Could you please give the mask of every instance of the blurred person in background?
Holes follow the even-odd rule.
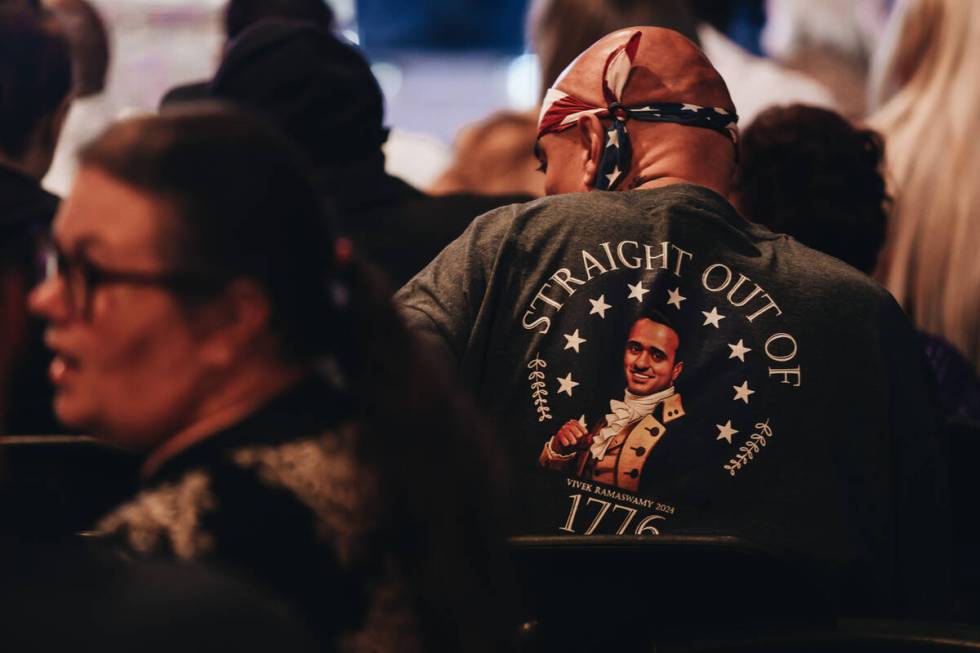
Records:
[[[63,129],[51,168],[43,180],[44,187],[56,194],[64,196],[70,188],[77,167],[76,158],[78,149],[101,132],[111,120],[115,113],[106,90],[110,54],[109,39],[105,23],[94,6],[86,0],[45,0],[44,5],[58,20],[67,36],[71,49],[74,86],[72,93],[72,104]]]
[[[335,14],[326,0],[230,0],[226,8],[224,24],[227,40],[231,41],[252,25],[262,20],[273,18],[285,19],[311,23],[326,31],[334,28]]]
[[[127,552],[219,564],[294,600],[327,650],[502,650],[507,640],[496,627],[507,611],[506,578],[497,568],[490,480],[498,469],[487,456],[479,423],[423,358],[388,299],[375,288],[369,271],[336,241],[305,160],[277,131],[249,115],[226,109],[200,108],[117,123],[80,153],[80,173],[54,224],[49,277],[32,293],[32,309],[47,319],[46,343],[54,350],[55,409],[63,422],[144,455],[142,490],[101,520],[96,530]]]
[[[423,268],[442,248],[463,232],[473,218],[493,208],[531,198],[524,196],[499,196],[464,194],[432,197],[386,172],[383,146],[387,138],[382,92],[362,52],[331,33],[310,24],[270,19],[251,26],[232,43],[208,89],[212,96],[255,111],[281,127],[314,161],[322,193],[339,211],[341,229],[359,251],[377,263],[398,287]]]
[[[870,125],[882,133],[887,143],[887,174],[895,201],[883,254],[876,275],[908,312],[920,330],[943,337],[959,349],[977,370],[980,366],[980,259],[976,252],[980,237],[980,153],[972,134],[972,120],[980,110],[980,3],[955,0],[903,0],[897,5],[872,67]]]
[[[773,59],[757,56],[747,51],[725,35],[722,28],[728,17],[728,3],[711,0],[692,0],[695,12],[699,20],[698,33],[702,50],[728,84],[734,101],[739,110],[740,119],[749,124],[759,112],[770,106],[791,103],[800,103],[831,108],[836,106],[832,93],[821,83],[803,72],[792,69]]]
[[[727,3],[680,0],[533,0],[528,11],[528,38],[531,50],[537,54],[541,76],[540,99],[577,55],[600,38],[614,30],[639,25],[664,27],[679,32],[701,48],[726,81],[741,118],[750,122],[757,112],[772,104],[796,102],[833,106],[835,102],[827,89],[809,77],[772,61],[749,54],[711,23],[723,24],[728,17]],[[431,188],[432,192],[484,192],[491,186],[500,191],[544,193],[533,150],[538,115],[536,110],[524,113],[502,112],[463,130],[455,143],[455,160]],[[510,186],[501,186],[502,180],[509,180]]]
[[[537,198],[544,194],[543,179],[539,171],[539,164],[533,153],[533,142],[536,129],[536,111],[524,112],[501,110],[480,121],[464,126],[458,132],[452,145],[452,160],[428,188],[428,192],[437,196],[465,192],[495,194],[518,193]]]
[[[807,0],[766,0],[766,22],[761,37],[763,49],[772,58],[788,68],[807,75],[821,84],[832,93],[834,105],[846,117],[852,119],[863,118],[866,112],[868,72],[872,55],[887,18],[887,0],[822,0],[818,2]]]
[[[732,202],[743,216],[776,232],[788,234],[808,246],[829,254],[870,275],[876,266],[880,249],[884,243],[891,199],[888,195],[882,169],[885,147],[882,137],[873,130],[855,127],[839,114],[820,108],[796,105],[767,109],[742,133],[739,165],[733,187]],[[980,419],[980,382],[972,366],[954,348],[939,337],[920,332],[921,339],[940,388],[940,398],[946,415]]]
[[[874,270],[885,236],[890,202],[881,168],[885,149],[882,137],[872,130],[854,127],[841,114],[817,107],[792,105],[787,107],[773,107],[761,113],[742,133],[740,159],[733,185],[732,201],[742,215],[779,233],[789,234],[809,247],[825,252],[868,274]]]
[[[308,22],[324,30],[331,30],[334,26],[335,15],[325,0],[230,0],[224,10],[223,19],[224,41],[223,50],[228,48],[231,42],[243,31],[258,21],[270,18]],[[208,98],[208,81],[200,81],[174,87],[166,92],[160,102],[161,107],[181,102],[204,100]]]
[[[69,47],[57,22],[50,16],[24,3],[0,3],[0,317],[0,433],[34,434],[51,432],[58,429],[50,408],[51,390],[44,373],[48,358],[41,344],[41,327],[26,317],[26,294],[37,278],[40,244],[58,207],[59,199],[42,188],[40,181],[48,171],[69,106],[72,75]]]
[[[326,0],[229,0],[223,12],[224,41],[221,56],[236,38],[249,27],[262,20],[277,19],[308,23],[326,31],[334,31],[337,27],[335,13]],[[393,126],[383,147],[386,156],[385,168],[390,174],[420,186],[415,180],[431,181],[448,157],[447,148],[436,138],[423,134],[413,133]],[[208,81],[202,81],[176,87],[165,93],[160,102],[161,108],[175,103],[206,99],[208,95]]]

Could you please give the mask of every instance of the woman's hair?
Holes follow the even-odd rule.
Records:
[[[98,168],[121,182],[164,200],[172,209],[174,219],[164,222],[168,232],[161,240],[161,254],[173,269],[199,281],[184,300],[206,299],[237,278],[246,277],[260,284],[271,302],[272,326],[288,359],[303,359],[322,355],[336,319],[333,302],[326,301],[329,281],[334,271],[332,226],[325,214],[303,158],[275,129],[248,114],[216,106],[177,111],[161,116],[140,117],[115,124],[78,154],[80,165]]]
[[[428,358],[403,322],[383,281],[371,267],[356,259],[338,262],[328,209],[320,202],[308,163],[273,127],[237,109],[199,106],[118,123],[81,152],[80,162],[160,199],[171,208],[176,225],[164,254],[185,270],[209,280],[193,301],[202,301],[235,279],[248,278],[264,288],[271,306],[272,325],[290,358],[299,363],[331,362],[332,378],[340,378],[350,399],[351,416],[360,433],[359,453],[365,466],[376,471],[381,493],[380,524],[369,547],[395,559],[416,601],[427,642],[436,650],[494,651],[505,647],[506,631],[499,625],[506,612],[507,577],[503,577],[495,511],[499,472],[481,421]]]
[[[642,25],[665,27],[677,31],[699,45],[697,22],[687,0],[532,0],[528,15],[528,39],[538,57],[541,74],[541,98],[576,57],[601,38],[614,31],[628,27]]]
[[[745,217],[776,232],[789,234],[806,245],[834,256],[869,274],[873,271],[885,236],[889,200],[882,172],[884,148],[881,136],[872,130],[856,128],[834,111],[802,105],[771,108],[761,113],[742,134],[739,166],[733,186],[734,203]]]
[[[888,144],[887,166],[895,204],[882,261],[876,274],[906,309],[920,329],[942,336],[961,350],[975,366],[980,366],[980,257],[976,256],[980,235],[980,153],[973,133],[980,110],[980,86],[977,82],[977,63],[980,59],[980,3],[957,0],[907,0],[899,3],[872,67],[871,125],[884,134]]]

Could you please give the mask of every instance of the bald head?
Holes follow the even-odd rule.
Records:
[[[613,51],[627,43],[634,34],[640,34],[628,82],[625,86],[621,102],[626,105],[645,104],[657,102],[675,102],[722,108],[734,112],[734,107],[725,82],[696,45],[678,32],[659,27],[633,27],[616,31],[602,38],[576,58],[557,80],[555,88],[597,106],[604,106],[603,85],[606,63]]]
[[[653,27],[633,27],[610,33],[585,51],[563,72],[545,99],[540,124],[539,147],[547,169],[546,188],[549,194],[597,189],[621,189],[656,184],[690,182],[727,194],[735,156],[735,108],[723,79],[696,45],[675,31]],[[615,141],[627,140],[626,146],[615,147]],[[557,171],[554,164],[559,158],[564,162]],[[616,162],[609,155],[614,152],[619,158]],[[610,177],[611,185],[601,180]]]

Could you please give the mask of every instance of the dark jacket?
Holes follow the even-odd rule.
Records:
[[[310,624],[327,650],[415,650],[415,615],[401,585],[375,548],[378,514],[376,478],[357,456],[358,427],[347,419],[348,407],[341,393],[316,378],[291,389],[234,426],[178,454],[147,478],[141,491],[101,520],[96,529],[125,550],[146,556],[214,563],[291,599]]]
[[[491,210],[511,204],[526,202],[533,198],[522,196],[487,196],[468,194],[429,196],[398,178],[384,172],[384,161],[381,157],[349,168],[342,173],[336,172],[322,175],[324,191],[340,213],[341,232],[352,240],[356,250],[384,271],[396,290],[426,266],[446,246],[462,234],[473,219]]]

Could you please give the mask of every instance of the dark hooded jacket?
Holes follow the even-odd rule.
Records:
[[[38,256],[38,244],[47,232],[59,205],[59,199],[43,189],[37,181],[15,170],[0,165],[0,275],[12,270],[20,271],[28,284],[32,282],[39,267]],[[7,405],[7,415],[4,424],[0,424],[0,431],[18,434],[37,434],[61,431],[52,413],[52,389],[46,375],[50,355],[43,346],[42,337],[43,326],[38,322],[32,322],[23,354],[13,373],[8,396],[1,400]]]
[[[220,67],[209,87],[209,95],[250,108],[280,126],[304,149],[317,168],[325,198],[339,210],[343,232],[354,241],[355,249],[378,264],[397,286],[403,284],[439,253],[443,247],[460,235],[473,218],[500,206],[531,199],[523,196],[485,196],[465,194],[432,197],[385,172],[382,148],[388,132],[383,126],[383,97],[367,61],[357,49],[326,31],[309,24],[267,19],[249,28],[231,43]]]

